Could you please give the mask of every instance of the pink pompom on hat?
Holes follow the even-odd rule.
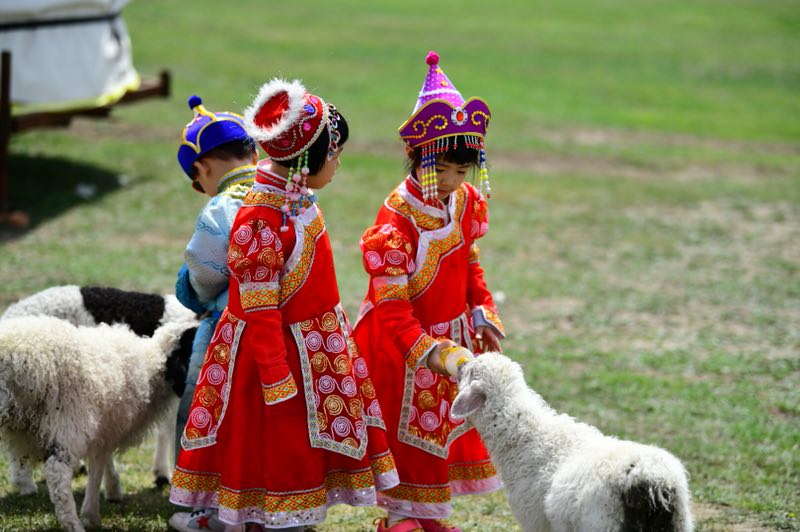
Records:
[[[460,92],[450,80],[439,65],[439,55],[431,50],[425,58],[429,68],[411,117],[397,130],[408,146],[422,149],[422,174],[419,179],[425,201],[435,204],[438,187],[435,168],[436,156],[456,146],[459,138],[469,147],[479,151],[479,191],[489,197],[491,192],[485,161],[484,139],[492,113],[483,99],[473,97],[465,101]]]
[[[429,66],[429,70],[419,94],[418,100],[414,109],[414,113],[422,106],[429,101],[435,99],[442,99],[448,101],[455,107],[460,107],[464,104],[464,100],[460,92],[451,82],[439,65],[439,57],[436,52],[430,51],[426,57],[426,62]]]

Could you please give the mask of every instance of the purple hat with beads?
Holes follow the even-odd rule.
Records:
[[[436,178],[435,163],[438,155],[456,146],[460,139],[469,147],[479,151],[479,190],[489,196],[490,190],[485,162],[484,139],[491,116],[491,112],[485,101],[480,98],[471,98],[465,101],[461,94],[445,74],[439,64],[439,55],[431,50],[425,58],[429,68],[412,115],[398,130],[401,137],[411,148],[421,148],[423,173],[419,178],[425,200],[429,202],[435,202],[438,187]]]
[[[185,173],[192,179],[194,162],[211,150],[223,144],[235,141],[253,143],[245,128],[242,115],[230,112],[220,112],[214,113],[207,110],[203,105],[202,99],[195,95],[191,95],[187,102],[194,115],[193,119],[183,128],[181,143],[177,155],[178,160]]]

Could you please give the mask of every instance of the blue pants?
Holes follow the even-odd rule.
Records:
[[[199,377],[200,370],[209,344],[214,333],[219,319],[219,315],[206,317],[199,324],[193,343],[192,350],[186,377],[186,386],[183,394],[181,397],[176,422],[176,441],[175,453],[176,460],[181,448],[180,441],[187,421],[197,381]]]

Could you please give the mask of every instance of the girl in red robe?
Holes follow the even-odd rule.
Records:
[[[231,231],[228,264],[231,274],[229,301],[210,344],[198,380],[174,476],[170,499],[173,503],[200,508],[179,524],[187,530],[215,530],[227,524],[258,523],[267,528],[298,529],[325,520],[327,507],[339,503],[361,506],[376,504],[376,490],[393,487],[398,481],[393,458],[387,447],[384,424],[367,365],[351,337],[351,329],[340,303],[331,248],[322,214],[311,191],[329,183],[339,165],[339,152],[347,137],[347,123],[334,106],[307,92],[298,81],[274,80],[264,85],[244,117],[251,137],[259,142],[271,160],[259,163],[255,184],[241,206]]]
[[[438,65],[438,56],[431,51],[426,62],[431,66],[412,117],[400,129],[410,160],[411,174],[390,194],[379,211],[374,226],[367,229],[361,240],[364,266],[372,279],[353,334],[359,349],[369,364],[386,421],[389,441],[400,476],[400,485],[378,494],[379,504],[389,511],[388,518],[377,523],[378,531],[458,531],[442,519],[451,513],[451,495],[485,493],[502,485],[477,432],[465,423],[450,417],[450,406],[457,392],[456,379],[444,369],[443,358],[458,345],[477,352],[499,350],[504,331],[479,263],[477,240],[488,231],[488,211],[484,196],[489,190],[482,143],[491,112],[482,100],[474,98],[465,102]],[[479,171],[479,188],[463,181],[473,166]]]

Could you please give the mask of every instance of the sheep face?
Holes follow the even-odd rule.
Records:
[[[490,352],[481,355],[463,365],[459,371],[459,391],[450,411],[455,418],[464,418],[474,414],[483,408],[490,396],[511,396],[519,387],[526,388],[523,371],[520,365],[509,358],[499,353]]]
[[[170,385],[177,396],[181,398],[185,389],[185,382],[194,339],[198,327],[193,327],[186,330],[182,333],[175,349],[171,351],[166,363],[165,372],[165,379]]]

